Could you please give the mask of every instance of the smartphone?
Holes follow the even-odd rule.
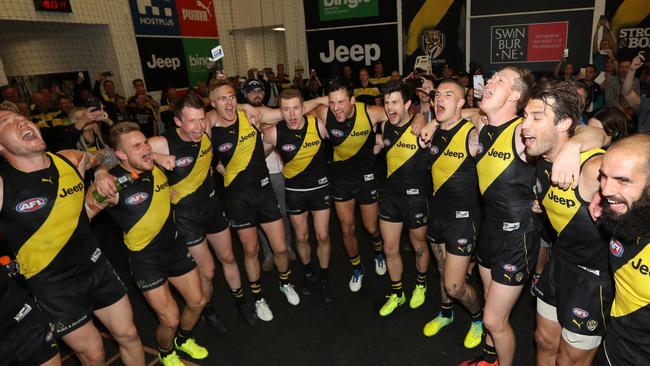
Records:
[[[567,48],[566,47],[563,51],[563,59],[567,59],[569,56],[569,49]]]
[[[97,98],[93,97],[89,97],[84,104],[84,106],[92,111],[98,110],[101,109],[101,105],[100,101]]]
[[[485,84],[484,76],[482,75],[474,75],[473,78],[474,93],[473,94],[474,98],[479,99],[483,98],[482,97]]]
[[[109,77],[113,76],[113,72],[111,71],[106,71],[101,74],[105,77]]]

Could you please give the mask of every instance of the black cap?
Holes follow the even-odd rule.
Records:
[[[244,83],[242,88],[245,94],[249,93],[255,90],[256,89],[260,89],[263,91],[265,90],[264,85],[262,82],[256,79],[247,79]]]

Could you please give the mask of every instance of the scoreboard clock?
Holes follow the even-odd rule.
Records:
[[[72,12],[71,6],[70,4],[70,0],[34,0],[34,4],[37,11],[63,12]]]

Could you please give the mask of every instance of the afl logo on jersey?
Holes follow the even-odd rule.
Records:
[[[482,154],[484,152],[484,148],[482,143],[478,143],[477,146],[477,154]]]
[[[610,251],[613,255],[617,257],[621,257],[622,256],[624,252],[624,248],[620,242],[614,239],[610,239]]]
[[[17,204],[15,208],[17,212],[22,213],[30,213],[38,210],[42,208],[47,204],[48,200],[44,197],[35,197],[23,201]]]
[[[330,132],[334,137],[342,137],[344,136],[344,132],[338,129],[331,129]]]
[[[282,145],[281,149],[286,152],[291,152],[296,150],[296,146],[292,144],[284,144],[286,145]]]
[[[125,202],[129,205],[135,205],[139,204],[143,202],[148,199],[148,194],[144,192],[139,192],[132,195],[125,200]]]
[[[188,156],[187,157],[183,157],[176,160],[176,167],[185,167],[191,164],[194,160],[192,157]]]
[[[218,151],[222,153],[226,152],[232,149],[233,145],[232,143],[223,143],[225,144],[221,144],[218,148]]]
[[[389,139],[384,139],[384,141],[383,142],[386,147],[390,146],[391,142]]]
[[[436,145],[432,146],[430,150],[431,154],[436,155],[439,153],[439,149]]]
[[[588,317],[589,316],[589,312],[583,309],[575,307],[575,308],[572,309],[573,314],[577,317],[583,319]]]

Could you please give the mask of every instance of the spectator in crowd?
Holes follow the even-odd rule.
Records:
[[[607,136],[604,148],[608,147],[614,142],[627,136],[628,134],[627,125],[628,121],[625,115],[617,108],[609,106],[599,110],[589,119],[587,124],[594,127],[603,128]]]
[[[306,100],[319,97],[323,95],[323,86],[318,77],[315,69],[310,70],[310,77],[307,83],[307,96]]]
[[[31,120],[40,130],[43,138],[47,145],[52,148],[59,146],[61,142],[62,138],[65,134],[67,129],[66,125],[66,121],[61,115],[61,111],[52,107],[47,95],[41,92],[34,92],[31,96],[33,106],[31,109]]]
[[[353,74],[352,67],[349,65],[344,65],[342,74],[339,78],[340,82],[350,86],[350,89],[354,89],[355,82],[354,82],[353,78]]]
[[[409,112],[412,113],[421,113],[424,117],[427,123],[431,121],[435,118],[434,112],[431,105],[432,98],[431,96],[435,93],[434,82],[434,78],[429,75],[424,75],[420,78],[422,82],[422,86],[416,89],[416,95],[419,103],[412,103]]]
[[[612,65],[614,70],[616,69],[616,38],[613,31],[611,29],[609,22],[602,17],[598,22],[596,31],[594,32],[593,41],[593,58],[595,66],[597,70],[606,70],[608,62]],[[598,43],[598,35],[602,28],[604,28],[607,32],[606,38],[604,38]]]
[[[13,85],[4,85],[0,90],[0,96],[1,94],[3,100],[12,102],[12,103],[16,104],[21,102],[20,94],[17,87]]]
[[[151,108],[154,113],[160,107],[159,103],[154,100],[152,96],[148,94],[143,79],[134,79],[132,82],[134,90],[134,95],[129,98],[126,104],[132,107],[137,105],[136,100],[137,95],[142,94],[146,96],[146,105]]]
[[[634,73],[642,66],[645,61],[645,56],[641,53],[638,54],[630,64],[629,67],[630,72],[626,74],[624,79],[621,92],[630,108],[635,112],[638,119],[637,131],[640,133],[650,134],[650,97],[640,96],[638,89],[634,87],[638,85],[638,79],[634,77]]]
[[[612,77],[606,80],[603,85],[604,96],[606,105],[620,108],[630,119],[633,113],[628,103],[624,97],[626,95],[623,91],[623,83],[630,70],[631,60],[620,60],[618,63],[618,70],[617,77]],[[634,70],[631,75],[632,79],[631,89],[638,95],[640,95],[640,86],[639,79],[634,76]]]
[[[93,89],[93,94],[101,101],[107,111],[108,110],[115,108],[115,99],[118,95],[115,89],[115,85],[112,80],[106,79],[106,73],[100,73],[98,78],[95,82]],[[103,86],[104,93],[101,92],[100,86]]]
[[[379,88],[389,81],[390,81],[390,75],[384,75],[384,67],[380,60],[375,64],[374,68],[374,72],[373,77],[370,78],[370,82],[374,84]]]
[[[585,66],[585,70],[584,77],[578,81],[584,83],[587,87],[588,95],[588,99],[590,103],[587,107],[586,112],[592,113],[596,111],[604,106],[604,98],[603,91],[600,85],[594,81],[598,74],[595,64],[589,64]]]
[[[452,67],[450,65],[446,64],[445,64],[442,69],[442,79],[449,79],[454,78],[454,71]]]
[[[462,108],[478,108],[478,102],[474,96],[474,91],[476,90],[472,87],[468,88],[466,93],[465,96],[465,104]]]
[[[390,81],[400,81],[402,77],[401,76],[399,72],[400,71],[394,70],[391,73],[390,77]]]
[[[369,80],[369,74],[367,68],[361,68],[359,72],[359,81],[358,86],[354,88],[353,93],[354,96],[357,101],[365,103],[371,105],[375,105],[375,97],[380,95],[379,89],[373,84]]]
[[[287,74],[285,72],[285,68],[283,64],[282,63],[278,63],[276,67],[276,76],[277,82],[280,86],[283,89],[290,88],[292,84],[292,83],[289,79]]]
[[[115,98],[115,109],[108,111],[110,119],[116,123],[128,121],[130,120],[127,104],[126,98],[118,94]]]
[[[147,103],[148,98],[146,94],[140,93],[135,96],[135,106],[129,107],[128,111],[129,115],[129,120],[138,123],[143,134],[147,137],[158,135],[158,126],[156,117],[151,107]]]
[[[166,131],[171,131],[175,129],[174,114],[174,109],[177,101],[180,99],[175,88],[171,87],[164,90],[163,95],[164,103],[161,103],[160,114],[160,119]]]
[[[468,89],[470,85],[470,83],[469,74],[465,71],[462,71],[458,73],[458,81],[464,88],[464,89],[466,93]]]
[[[268,85],[268,96],[266,97],[266,101],[265,105],[269,107],[274,108],[278,107],[278,101],[279,95],[282,89],[281,86],[278,85],[275,73],[270,69],[266,74]]]

